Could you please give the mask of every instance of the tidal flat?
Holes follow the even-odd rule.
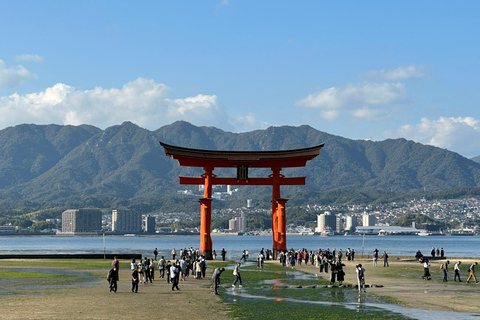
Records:
[[[111,266],[111,261],[101,260],[0,260],[0,293],[3,319],[66,319],[109,319],[113,317],[125,319],[137,316],[165,319],[181,319],[188,317],[215,319],[272,319],[298,317],[306,319],[424,319],[428,317],[447,317],[451,319],[478,319],[480,307],[478,285],[452,282],[442,282],[441,271],[436,264],[432,266],[432,281],[421,280],[423,269],[417,261],[405,261],[392,258],[388,268],[370,266],[370,261],[345,262],[346,277],[344,286],[327,287],[329,275],[310,265],[297,265],[294,269],[281,266],[277,261],[268,261],[263,268],[257,268],[254,262],[250,261],[241,266],[242,288],[232,288],[234,261],[209,261],[206,278],[199,280],[191,276],[185,281],[180,281],[180,291],[173,291],[165,279],[159,279],[157,269],[153,283],[141,284],[137,295],[131,292],[130,261],[120,261],[120,277],[118,293],[109,293],[106,275]],[[357,293],[354,266],[361,262],[366,270],[366,283],[370,285],[366,293]],[[221,277],[220,296],[214,296],[211,286],[211,274],[215,267],[227,267]],[[468,262],[465,258],[461,273],[466,281]]]

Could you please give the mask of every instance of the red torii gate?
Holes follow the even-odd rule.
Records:
[[[212,185],[272,185],[272,219],[273,247],[274,259],[282,251],[286,252],[286,224],[285,207],[288,200],[280,197],[280,185],[305,185],[305,177],[298,177],[288,178],[279,172],[284,168],[295,167],[304,167],[308,161],[319,155],[324,144],[312,147],[300,149],[277,151],[218,151],[187,148],[170,145],[160,142],[167,156],[178,161],[180,166],[203,167],[205,173],[198,177],[189,177],[179,176],[180,184],[191,185],[204,185],[204,197],[199,200],[201,207],[200,240],[200,252],[208,259],[212,259],[211,220],[212,196]],[[226,178],[218,177],[213,173],[214,167],[231,168],[237,168],[237,178]],[[271,168],[272,172],[267,178],[248,178],[248,168]]]

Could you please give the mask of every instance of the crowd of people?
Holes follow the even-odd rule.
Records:
[[[154,258],[145,258],[141,261],[137,262],[134,258],[130,264],[132,275],[132,292],[138,293],[138,288],[140,283],[146,284],[151,283],[155,280],[155,274],[158,269],[158,279],[165,279],[171,286],[172,291],[179,290],[179,281],[185,281],[191,276],[195,279],[202,279],[206,278],[207,260],[200,253],[199,249],[192,248],[179,250],[173,249],[171,252],[172,260],[166,259],[163,255],[157,261],[158,251],[155,247]],[[304,248],[296,250],[292,249],[279,253],[278,259],[282,266],[294,268],[298,265],[311,265],[318,269],[319,273],[325,273],[329,275],[331,285],[337,284],[342,285],[345,280],[345,261],[355,261],[355,250],[349,248],[345,251],[327,248],[316,251],[309,251]],[[107,276],[110,292],[117,293],[117,283],[119,279],[119,262],[116,256],[112,262],[112,267]],[[242,288],[242,281],[240,269],[242,260],[244,264],[249,258],[249,250],[244,250],[240,259],[236,264],[233,270],[234,280],[232,287],[236,288],[237,282]],[[424,271],[422,279],[432,280],[429,259],[419,251],[414,256],[423,266]],[[274,260],[273,250],[262,248],[256,258],[256,266],[263,269],[265,260]],[[356,264],[355,269],[359,292],[365,292],[365,270],[361,264]],[[376,248],[372,253],[373,261],[373,267],[377,267],[378,259],[383,259],[383,267],[389,267],[388,255],[385,250],[381,256]],[[219,294],[217,289],[220,282],[220,276],[225,268],[216,268],[212,275],[212,285],[214,293]],[[448,281],[450,266],[450,260],[440,263],[444,282]],[[453,265],[454,281],[462,282],[460,266],[462,262],[458,261]],[[467,284],[472,280],[478,283],[475,273],[476,261],[469,266]],[[432,248],[431,255],[438,258],[444,256],[444,249]],[[225,261],[227,252],[224,247],[221,252],[221,259]],[[216,253],[214,249],[212,258],[216,259]]]

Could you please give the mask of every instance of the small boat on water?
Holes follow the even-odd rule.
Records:
[[[424,231],[422,231],[416,234],[419,236],[428,236],[432,235],[432,233]]]
[[[331,228],[327,226],[327,227],[324,228],[320,235],[321,236],[326,237],[330,236],[334,236],[334,232]]]

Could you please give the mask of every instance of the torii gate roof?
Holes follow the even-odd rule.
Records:
[[[324,144],[306,148],[298,149],[271,151],[231,151],[209,150],[198,149],[179,147],[159,142],[164,149],[167,156],[178,161],[181,166],[200,167],[228,167],[247,166],[253,168],[263,168],[280,167],[284,168],[291,167],[302,167],[306,165],[306,162],[318,156]]]

